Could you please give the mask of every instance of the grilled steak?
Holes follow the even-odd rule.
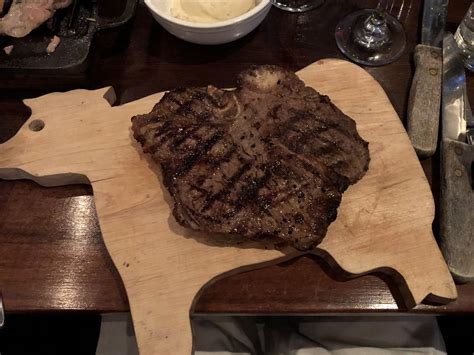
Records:
[[[283,241],[301,250],[313,248],[323,239],[329,225],[336,217],[343,191],[362,177],[368,169],[369,159],[368,143],[359,136],[355,122],[345,115],[324,96],[304,84],[295,74],[273,66],[261,66],[243,72],[239,77],[237,90],[227,91],[210,86],[201,88],[179,89],[167,93],[149,114],[132,117],[134,137],[142,144],[144,152],[150,153],[155,161],[161,164],[165,185],[175,201],[174,216],[181,225],[197,230],[241,235],[248,238],[275,237],[275,241]]]

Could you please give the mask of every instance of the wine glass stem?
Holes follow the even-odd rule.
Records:
[[[365,49],[370,51],[379,49],[387,44],[391,39],[390,30],[387,25],[386,14],[387,16],[386,7],[386,1],[380,0],[378,4],[377,8],[355,27],[353,35],[355,43]]]
[[[387,12],[387,6],[388,0],[379,0],[377,5],[376,10],[379,15],[383,17]]]

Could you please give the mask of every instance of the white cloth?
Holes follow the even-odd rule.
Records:
[[[246,317],[220,317],[216,316],[202,317],[196,317],[193,322],[195,355],[258,355],[262,354],[275,355],[355,355],[430,354],[437,355],[446,354],[445,345],[435,317],[431,316],[372,316],[296,317],[270,317],[266,318]]]
[[[138,349],[131,319],[130,313],[117,313],[115,314],[108,314],[102,315],[102,318],[100,334],[96,351],[96,355],[138,355]]]

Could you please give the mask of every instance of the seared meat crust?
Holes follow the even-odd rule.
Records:
[[[342,195],[349,185],[357,182],[367,171],[370,159],[368,145],[358,134],[355,122],[332,104],[329,98],[306,86],[295,74],[274,66],[261,66],[245,71],[239,76],[237,89],[228,92],[211,86],[199,88],[179,89],[168,92],[149,114],[132,117],[134,137],[162,168],[165,184],[175,202],[174,216],[181,225],[197,230],[220,233],[239,234],[247,238],[274,237],[276,241],[285,242],[301,250],[311,249],[321,242],[330,223],[336,218]]]

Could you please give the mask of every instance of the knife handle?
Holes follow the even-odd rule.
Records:
[[[459,282],[474,281],[474,194],[472,178],[474,159],[474,146],[450,139],[443,139],[441,143],[441,188],[440,211],[440,236],[439,241],[441,249],[450,270],[455,280]]]
[[[442,77],[442,49],[440,48],[422,45],[415,46],[414,59],[416,68],[410,92],[408,107],[408,112],[407,131],[413,146],[419,158],[424,159],[432,156],[435,152],[437,147],[440,109],[442,87],[441,83]]]

